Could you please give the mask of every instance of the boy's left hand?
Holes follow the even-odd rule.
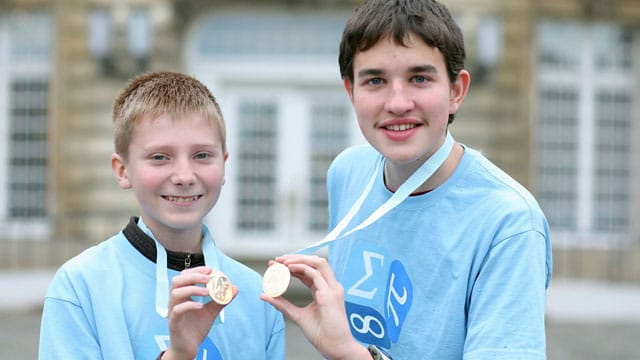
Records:
[[[301,255],[278,256],[277,261],[286,265],[289,269],[292,276],[300,280],[304,285],[310,289],[313,299],[311,303],[303,307],[298,307],[282,297],[273,298],[265,294],[261,294],[261,299],[269,303],[282,312],[298,326],[313,346],[327,359],[372,359],[367,350],[352,337],[347,319],[344,298],[344,290],[342,286],[337,280],[326,259],[317,256]]]

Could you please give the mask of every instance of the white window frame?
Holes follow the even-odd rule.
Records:
[[[12,219],[9,215],[9,188],[10,170],[9,157],[10,152],[9,125],[10,118],[9,109],[10,86],[15,79],[40,79],[48,81],[50,77],[51,59],[37,59],[25,62],[11,60],[11,49],[10,26],[13,21],[20,21],[20,18],[9,18],[10,14],[0,15],[0,155],[0,177],[2,181],[0,185],[0,203],[4,205],[0,207],[0,238],[7,240],[27,240],[44,241],[49,239],[51,230],[48,217],[35,219],[20,220]],[[28,21],[38,17],[50,21],[51,17],[47,12],[19,14]]]
[[[593,221],[595,181],[595,155],[596,110],[595,96],[599,90],[611,89],[615,90],[632,89],[632,99],[634,99],[631,110],[632,138],[636,138],[640,132],[638,109],[640,108],[638,80],[638,69],[640,65],[636,60],[632,66],[636,69],[635,76],[620,73],[603,75],[597,72],[594,65],[595,54],[593,36],[599,23],[572,23],[580,27],[585,38],[581,51],[579,69],[574,74],[562,70],[546,69],[536,58],[538,90],[542,89],[544,85],[556,84],[576,90],[578,94],[578,142],[578,171],[576,175],[577,201],[575,208],[576,222],[576,230],[551,229],[555,247],[606,248],[625,246],[634,241],[634,234],[638,233],[637,217],[638,179],[638,162],[633,160],[639,152],[640,147],[631,141],[630,182],[629,228],[627,232],[620,233],[598,232],[593,230]],[[634,47],[638,50],[639,34],[634,34]],[[536,101],[540,101],[540,90],[536,94]],[[534,118],[538,118],[538,114],[534,114]],[[536,109],[543,105],[537,104]],[[544,22],[539,25],[544,27]]]
[[[335,56],[279,56],[272,53],[258,59],[254,53],[249,56],[232,56],[228,54],[200,56],[196,42],[198,28],[216,16],[225,17],[225,11],[219,11],[213,16],[204,16],[200,22],[196,21],[187,38],[186,63],[188,72],[204,82],[218,99],[227,123],[227,135],[230,158],[226,165],[226,180],[220,199],[205,221],[211,228],[218,246],[231,256],[260,259],[294,251],[321,239],[327,232],[307,230],[309,210],[305,209],[309,199],[309,187],[307,181],[310,169],[308,162],[310,141],[304,136],[292,136],[287,127],[296,121],[295,134],[309,134],[309,118],[305,118],[309,108],[311,97],[319,92],[334,97],[351,110],[349,101],[340,79],[337,61],[337,40]],[[277,213],[276,231],[250,232],[244,233],[235,229],[235,207],[237,184],[234,180],[237,172],[238,139],[234,138],[237,125],[235,106],[241,98],[265,99],[280,104],[279,109],[283,112],[279,126],[279,134],[288,134],[287,140],[278,144],[280,160],[277,165],[277,203],[280,210],[288,210]],[[348,145],[363,142],[353,111],[349,111],[348,121],[349,133]],[[271,14],[276,17],[289,16],[283,13],[264,11],[265,17]],[[286,209],[290,198],[295,198],[295,209]],[[295,212],[297,219],[285,218]]]

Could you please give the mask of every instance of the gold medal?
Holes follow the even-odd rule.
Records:
[[[233,296],[232,285],[228,277],[224,274],[216,270],[212,270],[209,281],[207,282],[206,286],[213,301],[221,305],[226,305],[232,300]]]
[[[291,276],[289,270],[285,265],[276,262],[267,268],[264,274],[263,279],[263,289],[264,293],[271,297],[277,297],[282,295],[288,289],[290,282]]]

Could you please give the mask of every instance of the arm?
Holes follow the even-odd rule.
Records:
[[[45,299],[41,323],[39,349],[39,359],[102,359],[102,353],[94,329],[82,308],[78,305],[69,301],[56,298],[47,297]]]
[[[544,324],[546,293],[547,267],[546,239],[544,234],[534,231],[526,231],[500,241],[491,248],[480,267],[468,298],[468,309],[467,334],[464,351],[464,359],[545,359],[545,328]]]
[[[304,307],[295,306],[283,297],[272,298],[264,294],[260,298],[271,304],[286,315],[299,327],[310,342],[325,358],[333,360],[350,359],[364,359],[368,360],[372,358],[367,349],[361,345],[352,337],[347,320],[344,302],[344,290],[335,277],[326,259],[317,256],[295,255],[285,255],[276,260],[287,265],[293,276],[297,278],[310,289],[313,299],[311,303]]]

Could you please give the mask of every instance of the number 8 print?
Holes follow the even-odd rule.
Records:
[[[353,329],[361,334],[365,334],[369,333],[375,337],[379,339],[384,338],[385,332],[384,327],[381,321],[375,317],[371,315],[367,315],[363,317],[355,312],[350,315],[350,321]],[[371,327],[372,322],[376,323],[379,329],[379,333],[374,331],[376,330]],[[362,324],[362,326],[358,328],[358,323]]]
[[[390,342],[389,337],[387,334],[387,325],[383,316],[372,308],[358,304],[349,302],[345,302],[347,314],[352,332],[353,336],[359,341],[366,344],[372,344],[386,348],[389,348]]]

